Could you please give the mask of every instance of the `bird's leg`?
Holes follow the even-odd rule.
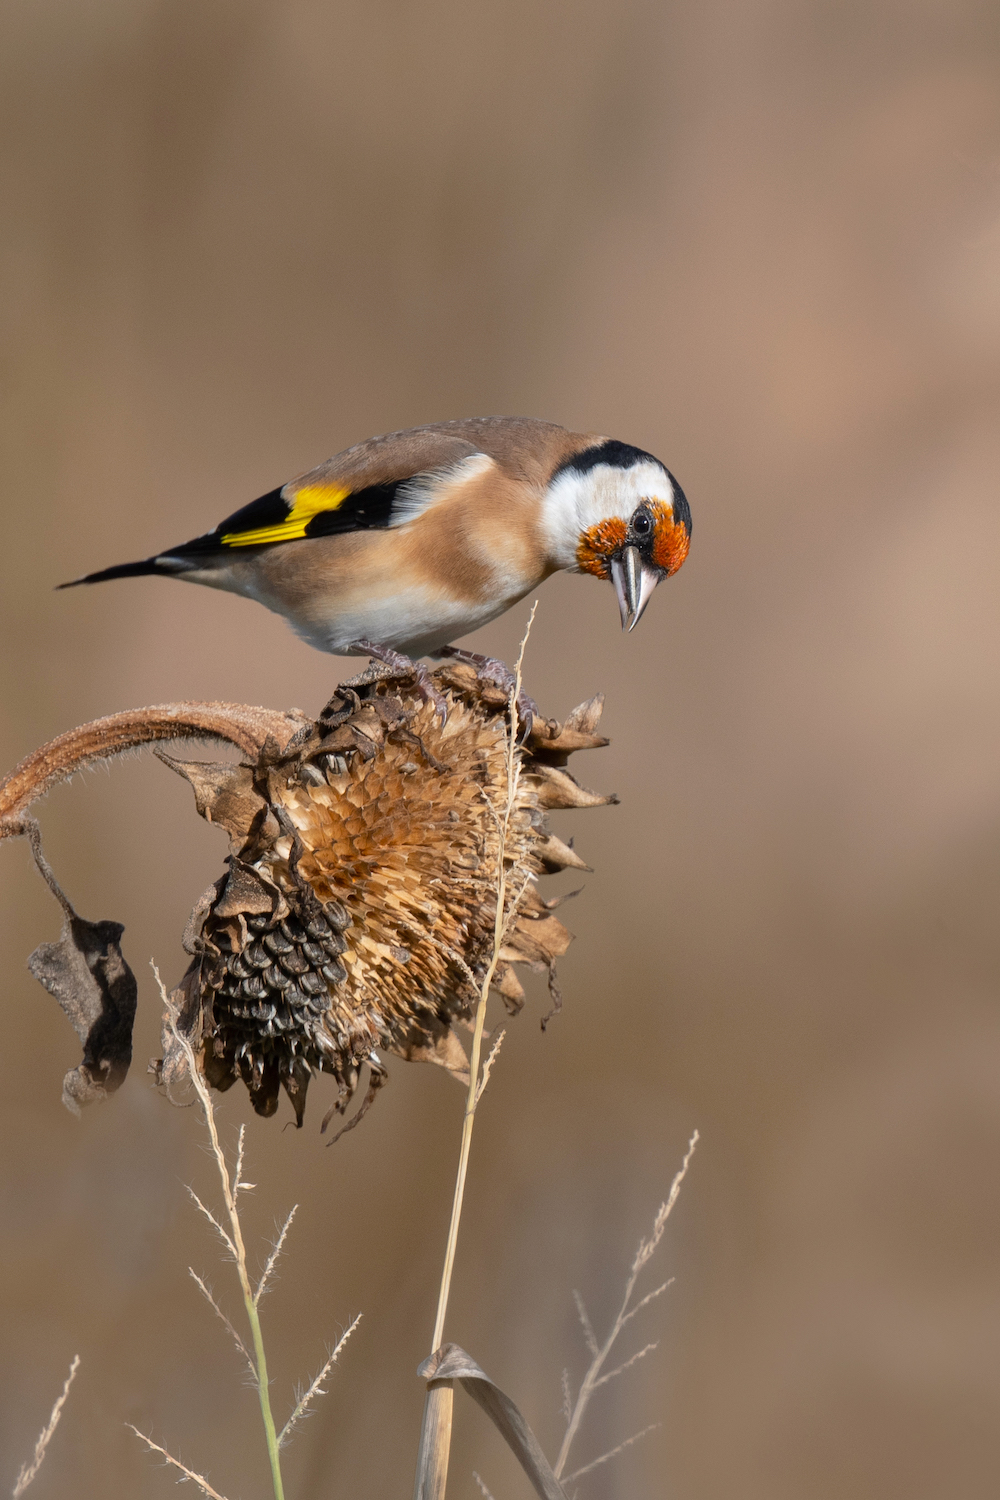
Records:
[[[473,667],[479,677],[498,686],[509,695],[516,682],[516,676],[506,664],[498,659],[452,646],[445,646],[430,654],[436,659],[445,658],[461,661]],[[519,738],[522,742],[530,736],[534,719],[540,712],[534,700],[522,688],[517,699],[517,709],[521,727]]]
[[[391,648],[363,638],[350,642],[350,651],[361,652],[382,663],[401,675],[411,677],[415,680],[418,692],[425,702],[432,704],[442,725],[447,721],[447,704],[426,666]]]

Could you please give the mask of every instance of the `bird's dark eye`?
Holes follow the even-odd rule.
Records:
[[[652,529],[652,521],[648,512],[644,510],[639,510],[634,515],[631,522],[632,529],[635,534],[640,537],[645,537],[649,535]]]

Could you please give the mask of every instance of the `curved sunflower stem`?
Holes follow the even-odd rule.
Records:
[[[25,816],[30,805],[56,785],[85,768],[147,744],[180,739],[214,740],[229,743],[256,758],[270,736],[283,747],[307,721],[294,714],[236,704],[213,702],[180,702],[121,712],[83,725],[51,740],[21,761],[0,783],[0,838],[22,836],[26,830]]]

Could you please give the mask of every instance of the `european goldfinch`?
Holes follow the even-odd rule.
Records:
[[[495,619],[557,570],[587,573],[614,584],[624,629],[636,625],[658,583],[678,570],[688,553],[691,525],[689,505],[677,481],[657,458],[626,443],[528,418],[494,417],[451,421],[393,433],[358,444],[238,510],[206,534],[143,561],[115,566],[72,581],[76,584],[155,573],[248,596],[286,618],[300,637],[323,652],[372,656],[397,668],[407,656],[458,654],[448,643]]]

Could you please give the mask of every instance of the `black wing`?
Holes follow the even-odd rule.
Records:
[[[408,479],[373,485],[351,492],[329,484],[306,485],[290,498],[284,498],[283,487],[273,490],[230,515],[212,531],[148,559],[111,567],[58,586],[62,588],[120,578],[153,574],[178,574],[198,567],[202,559],[248,547],[270,545],[290,540],[389,527],[396,493]]]

